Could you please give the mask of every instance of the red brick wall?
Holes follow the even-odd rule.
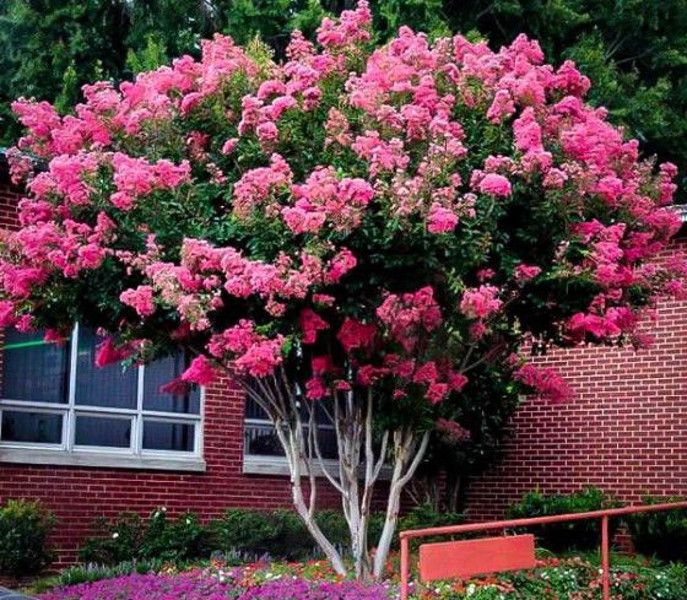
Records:
[[[16,205],[21,197],[21,192],[18,188],[11,187],[2,181],[2,173],[0,173],[0,228],[15,228],[18,224]]]
[[[518,500],[522,494],[537,488],[548,493],[571,492],[587,485],[594,485],[614,494],[624,502],[638,502],[644,494],[687,496],[687,302],[670,301],[659,304],[657,322],[647,327],[657,338],[653,347],[636,352],[631,349],[593,347],[554,351],[541,361],[558,369],[574,387],[576,397],[568,403],[555,405],[528,397],[512,420],[512,436],[507,443],[504,460],[470,485],[468,503],[470,516],[477,519],[500,518],[509,504]]]

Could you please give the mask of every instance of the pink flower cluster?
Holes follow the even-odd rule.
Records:
[[[467,317],[473,319],[486,319],[501,308],[503,302],[498,298],[499,290],[496,286],[490,285],[482,285],[477,288],[473,288],[467,289],[464,293],[459,307],[461,312]]]
[[[114,171],[113,180],[117,190],[110,198],[111,203],[121,210],[127,211],[133,207],[137,197],[147,196],[156,190],[173,190],[182,184],[190,182],[190,164],[185,160],[179,167],[167,160],[160,160],[152,164],[142,158],[133,158],[118,151],[112,158],[112,164]]]
[[[572,397],[572,390],[564,379],[554,370],[550,368],[543,368],[535,366],[531,364],[526,364],[517,370],[514,375],[516,380],[531,388],[539,394],[542,398],[556,402],[564,402],[568,400]]]
[[[381,322],[385,325],[393,339],[401,344],[406,352],[412,353],[423,335],[431,333],[443,322],[440,308],[434,297],[433,287],[427,286],[413,293],[407,293],[400,296],[395,294],[388,294],[381,305],[377,309],[376,313]]]
[[[282,208],[282,215],[287,226],[295,233],[317,233],[326,221],[330,222],[334,231],[343,232],[356,228],[360,223],[363,211],[374,195],[374,190],[367,181],[357,178],[345,178],[338,180],[332,167],[320,167],[311,174],[304,184],[292,186],[295,199],[294,205]]]
[[[226,329],[221,333],[213,335],[207,345],[209,353],[221,362],[231,360],[238,372],[247,373],[255,377],[263,377],[274,372],[274,370],[282,361],[281,353],[284,339],[281,335],[271,339],[258,333],[255,329],[255,324],[251,321],[242,319],[235,325]]]

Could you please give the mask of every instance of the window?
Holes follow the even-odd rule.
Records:
[[[244,437],[244,472],[253,473],[288,474],[288,470],[284,456],[284,452],[276,435],[274,427],[260,406],[251,397],[246,397],[245,404]],[[334,428],[324,412],[316,408],[316,418],[318,423],[319,446],[323,458],[327,461],[335,461],[338,456],[336,438]],[[303,418],[306,422],[308,417],[304,413]],[[307,425],[305,428],[307,437]],[[317,408],[321,405],[316,403]]]
[[[171,395],[160,392],[160,386],[181,374],[188,362],[182,353],[166,357],[144,366],[125,368],[119,364],[98,368],[94,364],[96,347],[102,340],[92,331],[77,325],[67,343],[62,346],[44,343],[41,332],[27,334],[9,330],[5,332],[0,391],[0,460],[52,463],[202,470],[202,438],[201,391],[197,389],[187,394]]]

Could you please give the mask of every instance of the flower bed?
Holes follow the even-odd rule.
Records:
[[[227,596],[227,586],[215,577],[199,573],[192,572],[180,574],[133,574],[92,582],[56,588],[40,597],[44,600],[167,600],[173,598],[188,600],[225,600]]]
[[[320,562],[310,566],[292,565],[277,565],[273,568],[267,568],[263,565],[232,569],[227,571],[217,568],[190,571],[185,573],[135,574],[119,576],[98,581],[58,587],[40,596],[42,600],[223,600],[230,598],[240,600],[387,600],[395,595],[388,585],[365,586],[353,581],[338,581],[330,570],[320,567]]]
[[[232,568],[219,565],[178,573],[171,572],[121,575],[98,581],[58,587],[40,596],[42,600],[317,600],[389,600],[398,597],[398,582],[392,579],[383,584],[366,586],[353,581],[342,581],[325,562],[315,561],[307,563],[256,564]],[[416,586],[412,596],[413,600],[594,600],[602,598],[598,563],[578,557],[564,559],[550,558],[541,561],[537,569],[498,576],[477,578],[467,581],[437,582],[424,587]],[[680,563],[669,565],[618,557],[612,575],[613,600],[684,600],[687,587],[687,566]]]

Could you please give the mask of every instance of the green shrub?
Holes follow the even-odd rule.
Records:
[[[264,511],[245,509],[228,509],[221,518],[214,521],[211,525],[215,547],[227,555],[238,554],[248,561],[267,554],[274,559],[295,560],[303,560],[317,555],[317,548],[301,519],[296,513],[286,510]],[[324,532],[334,544],[342,546],[348,542],[348,528],[342,515],[334,511],[324,511],[318,515],[317,519]]]
[[[96,523],[96,534],[84,543],[79,552],[81,562],[99,565],[116,565],[122,562],[160,560],[179,564],[191,560],[210,557],[214,553],[220,552],[231,562],[238,563],[256,560],[266,555],[276,560],[305,560],[320,556],[320,552],[299,516],[291,510],[264,511],[248,509],[228,509],[223,515],[205,527],[193,513],[184,514],[174,520],[168,518],[164,510],[155,511],[147,521],[136,514],[124,513],[113,520],[99,519]],[[427,506],[419,506],[400,518],[399,529],[409,529],[454,524],[462,521],[462,516],[450,513],[439,513]],[[316,519],[328,539],[345,553],[349,545],[349,528],[343,516],[339,511],[328,510],[318,513]],[[371,516],[369,541],[374,546],[382,530],[385,515],[377,513]]]
[[[146,529],[143,519],[139,515],[131,513],[123,513],[113,520],[102,518],[96,520],[94,528],[96,534],[85,541],[79,552],[80,561],[102,565],[115,565],[122,562],[135,560],[141,556]]]
[[[627,517],[626,521],[635,549],[642,554],[653,555],[667,561],[687,561],[687,510],[672,510],[660,512],[635,514]],[[645,497],[643,503],[650,504],[669,502],[676,502],[684,500],[676,497],[668,498],[663,498]]]
[[[210,557],[212,549],[209,529],[200,523],[197,515],[190,512],[181,515],[175,520],[169,520],[165,512],[160,510],[155,512],[150,518],[147,531],[143,541],[139,558],[146,560],[158,559],[172,562],[177,564],[194,559]]]
[[[125,561],[163,560],[177,564],[194,559],[208,558],[212,550],[211,538],[209,529],[201,524],[194,513],[186,513],[173,520],[168,518],[164,509],[154,511],[146,522],[138,514],[124,513],[113,520],[103,519],[96,521],[96,535],[86,540],[79,553],[80,561],[102,565],[115,565]]]
[[[44,509],[39,503],[20,500],[10,500],[0,510],[0,572],[17,577],[39,572],[51,561],[52,556],[47,546],[46,539],[54,526],[55,520],[52,514]]]
[[[511,518],[524,518],[593,511],[618,506],[615,501],[597,488],[589,487],[580,491],[566,495],[545,495],[537,490],[524,495],[522,501],[510,507],[507,515]],[[529,527],[523,529],[535,534],[541,546],[554,552],[573,550],[588,550],[598,547],[600,543],[600,519],[590,519]],[[618,526],[617,520],[610,520],[611,535]]]

